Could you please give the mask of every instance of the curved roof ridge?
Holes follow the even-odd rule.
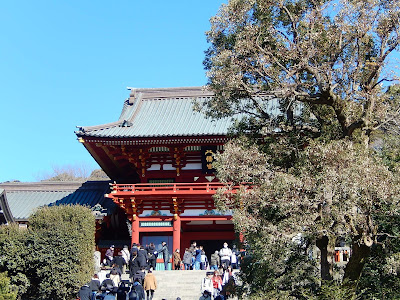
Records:
[[[130,103],[134,102],[138,95],[141,95],[141,99],[170,98],[191,97],[212,96],[215,94],[206,87],[170,87],[168,88],[127,88],[131,90],[130,97]]]
[[[87,131],[92,131],[96,130],[109,129],[115,127],[116,127],[122,124],[124,120],[119,120],[117,121],[100,125],[88,126],[77,126],[78,130],[74,132],[78,134],[80,133],[84,133]]]

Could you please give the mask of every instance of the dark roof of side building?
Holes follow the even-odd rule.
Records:
[[[193,101],[201,103],[211,98],[214,94],[210,91],[202,87],[186,87],[183,88],[131,89],[130,97],[124,102],[123,108],[118,121],[111,123],[96,126],[78,127],[76,134],[80,137],[118,138],[147,137],[153,138],[160,137],[211,136],[225,136],[236,118],[228,117],[217,119],[207,118],[203,113],[193,110]],[[272,102],[270,109],[272,113],[277,113],[279,108]]]
[[[13,222],[14,220],[9,207],[5,191],[4,189],[0,188],[0,225],[5,224],[7,224]]]
[[[109,215],[117,207],[111,200],[104,197],[104,194],[109,193],[109,181],[89,181],[85,182],[42,182],[24,183],[20,182],[0,183],[0,204],[7,221],[7,222],[18,221],[22,222],[27,221],[30,215],[38,208],[43,206],[62,205],[76,205],[76,204],[93,207],[97,204],[101,205],[106,210]],[[5,214],[5,208],[8,209],[7,214]]]

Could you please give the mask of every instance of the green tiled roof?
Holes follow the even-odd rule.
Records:
[[[114,210],[116,206],[111,200],[104,197],[104,194],[108,192],[109,188],[109,181],[93,181],[82,183],[60,182],[17,183],[0,184],[0,188],[5,190],[7,202],[14,220],[18,221],[27,220],[32,213],[38,208],[43,206],[62,205],[73,205],[77,204],[92,207],[98,203],[110,213]]]
[[[200,87],[192,87],[190,88],[139,89],[132,89],[131,94],[129,99],[125,101],[119,120],[116,122],[97,126],[85,127],[80,127],[76,134],[80,136],[119,138],[142,137],[191,136],[226,135],[230,126],[234,123],[231,117],[215,120],[208,118],[202,113],[193,111],[193,100],[200,102],[205,101],[214,95]]]

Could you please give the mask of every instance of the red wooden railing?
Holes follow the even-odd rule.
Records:
[[[125,194],[136,195],[145,195],[170,194],[182,194],[191,195],[198,194],[215,194],[218,189],[224,187],[225,185],[221,183],[150,183],[144,184],[113,184],[111,188],[111,194],[117,194],[121,195]]]

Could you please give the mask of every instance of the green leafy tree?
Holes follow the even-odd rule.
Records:
[[[246,140],[237,140],[227,145],[224,153],[217,156],[219,177],[222,182],[242,186],[241,190],[233,195],[229,193],[230,186],[218,193],[217,204],[224,209],[234,208],[234,221],[237,230],[244,233],[246,240],[254,251],[252,255],[255,259],[244,269],[251,292],[257,292],[261,289],[267,292],[285,291],[298,298],[308,290],[316,289],[317,269],[311,256],[314,244],[321,249],[320,264],[322,279],[330,280],[334,274],[333,253],[337,238],[342,237],[351,241],[353,254],[344,271],[344,280],[357,281],[360,277],[365,263],[374,247],[383,245],[393,238],[398,239],[398,232],[382,225],[384,220],[394,226],[392,218],[399,217],[399,176],[393,173],[381,162],[379,157],[372,155],[361,146],[345,140],[334,141],[324,144],[311,141],[309,146],[300,153],[295,167],[284,171],[270,164],[271,158]],[[396,254],[389,262],[396,271]],[[253,276],[262,275],[264,280],[255,280]],[[251,186],[242,185],[242,182],[252,182]]]
[[[271,298],[288,297],[301,298],[326,297],[339,287],[344,296],[362,295],[362,285],[367,289],[371,281],[363,270],[371,266],[374,256],[381,269],[395,270],[398,247],[384,248],[399,238],[399,232],[387,230],[400,214],[397,207],[399,201],[397,154],[400,102],[396,85],[388,90],[382,85],[399,79],[390,67],[400,42],[400,1],[360,0],[324,1],[302,0],[230,0],[211,21],[211,29],[206,35],[211,45],[206,54],[205,64],[209,80],[208,86],[216,96],[196,106],[214,118],[242,115],[232,133],[249,136],[251,140],[238,139],[227,145],[224,154],[218,157],[218,176],[222,182],[241,185],[241,191],[235,195],[226,191],[219,193],[217,201],[221,208],[234,208],[234,222],[237,229],[243,233],[257,262],[271,272],[258,273],[251,260],[244,275],[251,295],[256,295],[261,290]],[[334,278],[333,250],[338,239],[344,239],[352,245],[352,255],[343,275],[345,285],[334,286],[328,283]],[[295,261],[300,270],[310,270],[314,267],[307,257],[316,247],[320,250],[320,277],[302,275],[298,277],[290,275]],[[395,283],[399,280],[393,271],[388,275]],[[253,188],[249,189],[243,182],[253,182]],[[315,279],[323,281],[315,286]]]

